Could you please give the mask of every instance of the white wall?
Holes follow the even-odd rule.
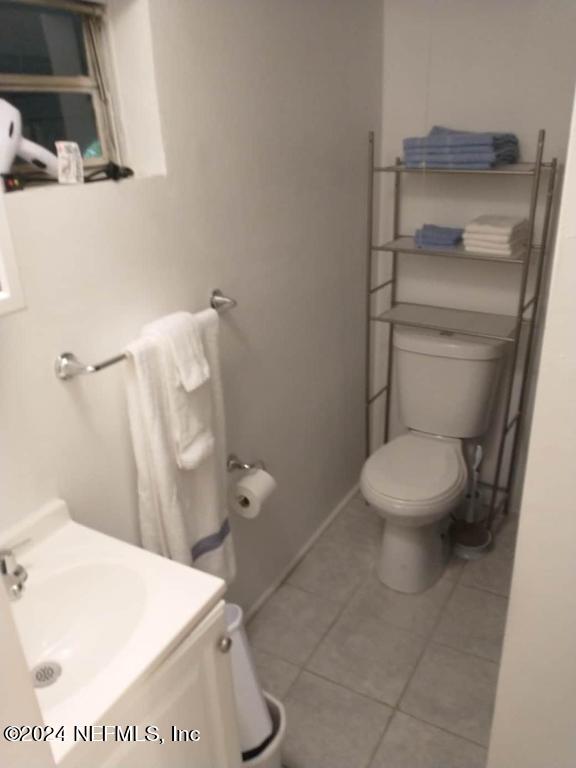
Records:
[[[381,30],[381,1],[336,0],[170,0],[151,0],[151,16],[158,91],[168,171],[167,177],[98,184],[78,189],[42,189],[11,195],[6,204],[29,309],[0,320],[0,449],[1,527],[8,525],[56,494],[68,499],[76,519],[126,540],[137,541],[134,467],[128,437],[121,366],[82,380],[62,384],[52,374],[53,358],[69,349],[91,362],[120,351],[145,322],[171,310],[205,308],[211,289],[220,287],[238,299],[240,307],[224,320],[222,351],[228,413],[229,446],[245,458],[264,457],[279,481],[279,490],[265,514],[255,522],[235,521],[240,576],[233,594],[249,604],[269,585],[357,479],[362,460],[363,294],[366,194],[366,135],[379,122]]]
[[[576,115],[575,110],[554,267],[542,347],[541,366],[537,384],[531,441],[529,450],[506,637],[499,683],[489,759],[490,768],[521,766],[525,768],[572,768],[576,761],[575,716],[576,708],[576,590],[576,520],[574,498],[574,460],[576,453],[576,309],[574,301],[576,285]]]
[[[402,138],[411,135],[423,135],[435,124],[472,130],[508,130],[518,134],[524,159],[534,158],[538,128],[547,129],[545,158],[565,158],[572,93],[576,71],[576,3],[565,0],[384,0],[383,120],[380,147],[381,160],[390,164],[402,151]],[[463,263],[450,259],[411,256],[401,258],[399,300],[514,315],[517,302],[518,266]],[[407,235],[424,222],[461,226],[478,214],[497,212],[526,215],[528,209],[529,181],[434,177],[403,179],[406,205],[400,231]],[[380,238],[391,239],[391,178],[388,174],[381,183],[382,211]],[[493,450],[484,465],[490,469]],[[380,257],[385,274],[387,256]]]

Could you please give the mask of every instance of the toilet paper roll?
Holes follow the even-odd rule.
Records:
[[[256,469],[251,471],[242,477],[232,489],[232,505],[234,510],[240,515],[246,518],[255,518],[260,512],[264,503],[274,491],[277,485],[275,480],[267,471],[260,469]]]

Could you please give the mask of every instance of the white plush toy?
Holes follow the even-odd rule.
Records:
[[[56,155],[43,147],[22,137],[22,121],[20,111],[4,99],[0,99],[0,174],[9,174],[16,155],[17,156],[30,163],[42,171],[53,177],[58,178],[58,160]]]

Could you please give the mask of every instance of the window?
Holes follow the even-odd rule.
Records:
[[[77,141],[86,165],[100,165],[117,158],[115,135],[111,104],[105,79],[103,31],[106,10],[102,5],[70,0],[0,0],[0,96],[19,109],[22,115],[24,136],[54,152],[54,142],[58,140]]]

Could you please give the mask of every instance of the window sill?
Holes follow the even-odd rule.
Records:
[[[97,190],[102,187],[109,191],[111,184],[121,188],[125,185],[132,187],[134,183],[165,179],[168,175],[164,173],[140,174],[135,173],[133,176],[117,180],[106,178],[97,181],[87,182],[76,184],[62,184],[55,182],[36,182],[27,186],[23,189],[4,194],[4,199],[9,207],[12,203],[10,201],[28,198],[69,193],[70,194],[89,194],[90,190]]]

